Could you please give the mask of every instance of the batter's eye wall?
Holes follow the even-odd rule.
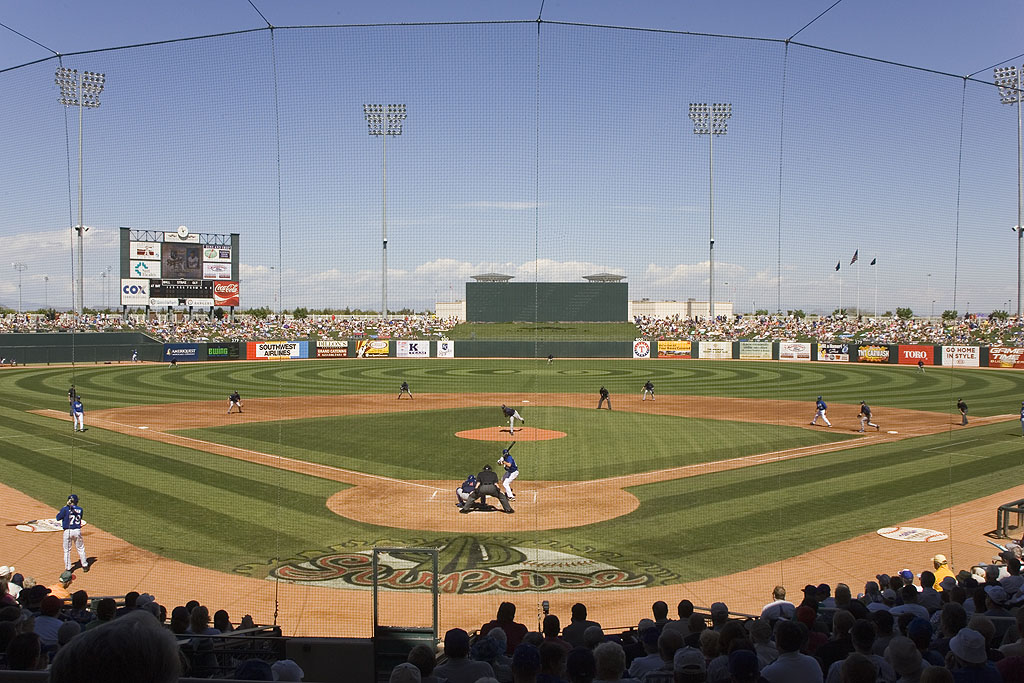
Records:
[[[628,284],[623,282],[611,283],[586,282],[582,283],[470,282],[466,284],[466,315],[470,322],[552,322],[565,321],[588,322],[620,322],[628,320]]]

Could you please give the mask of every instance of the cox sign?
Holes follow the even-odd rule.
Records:
[[[149,305],[149,280],[143,279],[121,279],[121,305],[134,306],[145,306]]]

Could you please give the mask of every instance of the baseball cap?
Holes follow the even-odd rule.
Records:
[[[275,680],[282,681],[302,681],[304,676],[304,672],[294,660],[288,659],[275,661],[271,666],[272,673],[274,674]]]
[[[413,664],[408,662],[404,662],[397,665],[392,671],[389,679],[389,683],[420,683],[421,679],[421,671]]]
[[[15,570],[14,566],[9,566],[3,565],[5,566],[0,566],[0,577],[14,574]]]
[[[673,671],[679,673],[706,673],[707,670],[706,661],[702,652],[696,648],[690,647],[685,647],[676,651],[673,661]]]
[[[939,566],[948,562],[947,558],[942,554],[936,554],[932,559],[933,563],[937,566]]]
[[[901,569],[898,575],[906,581],[913,581],[914,575],[912,571],[908,569]]]
[[[722,602],[716,602],[711,605],[710,610],[710,614],[720,614],[724,613],[727,614],[729,610],[726,604]]]
[[[945,576],[939,584],[939,586],[944,590],[951,590],[957,586],[957,582],[955,578],[951,576]]]
[[[897,594],[892,588],[888,588],[882,591],[882,595],[883,599],[893,600],[897,600]]]
[[[136,606],[141,607],[151,602],[155,602],[155,598],[152,594],[144,593],[138,597],[136,601]]]

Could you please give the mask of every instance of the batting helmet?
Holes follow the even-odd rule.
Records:
[[[68,498],[68,502],[76,506],[79,500],[78,496],[75,494],[70,494]]]
[[[502,454],[504,456],[508,456],[510,453],[508,449],[503,449]]]

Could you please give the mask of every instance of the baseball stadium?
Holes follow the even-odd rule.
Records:
[[[174,631],[173,608],[196,601],[253,637],[256,658],[298,661],[309,681],[386,681],[415,645],[427,644],[443,666],[445,633],[464,628],[475,640],[505,602],[531,633],[576,623],[578,603],[631,660],[641,618],[685,621],[684,603],[717,630],[716,612],[750,627],[781,586],[795,605],[825,584],[819,618],[830,622],[841,597],[880,603],[893,576],[926,590],[942,566],[953,576],[936,616],[953,593],[1019,576],[1024,514],[1024,340],[1020,295],[1021,231],[991,228],[1020,222],[1019,146],[1008,145],[1022,92],[1005,68],[964,77],[790,40],[541,20],[495,22],[278,26],[54,56],[0,71],[12,99],[3,107],[6,204],[0,230],[16,261],[0,287],[0,585],[40,599],[86,591],[92,613],[105,596],[130,609],[137,598]],[[209,637],[216,663],[185,653],[183,676],[225,678],[235,670],[237,643],[221,632]],[[1012,613],[1024,594],[1011,580],[990,619],[1008,647],[1019,637]]]

